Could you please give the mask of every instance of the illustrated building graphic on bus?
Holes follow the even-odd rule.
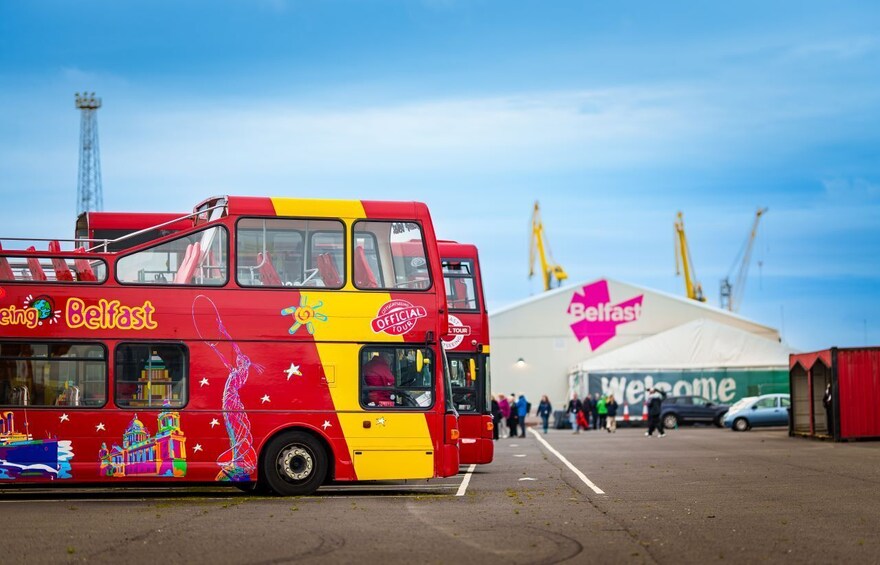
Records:
[[[148,430],[135,414],[125,432],[121,447],[115,444],[108,452],[105,442],[99,452],[101,463],[101,476],[108,477],[160,476],[171,477],[184,477],[186,473],[186,456],[185,445],[186,439],[180,427],[180,417],[178,412],[162,411],[157,415],[158,429],[155,436],[150,436]]]

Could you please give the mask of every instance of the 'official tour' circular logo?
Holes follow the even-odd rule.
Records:
[[[414,328],[418,319],[427,317],[427,312],[425,308],[421,306],[417,306],[405,300],[399,299],[394,299],[384,304],[379,310],[376,316],[371,323],[371,327],[375,333],[379,333],[383,332],[392,335],[402,335],[407,333]]]

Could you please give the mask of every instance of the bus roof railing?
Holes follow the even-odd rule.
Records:
[[[0,246],[2,242],[13,241],[33,243],[49,243],[53,242],[64,243],[72,243],[75,248],[78,243],[84,242],[101,241],[107,241],[105,240],[80,238],[34,238],[12,237],[0,237]],[[43,255],[48,254],[59,254],[48,251],[38,250],[30,251],[26,249],[18,249],[20,248],[11,249],[3,248],[2,251],[7,252],[38,253]],[[61,253],[70,253],[70,251],[61,251]]]
[[[202,209],[198,209],[188,214],[127,234],[114,239],[106,240],[99,240],[105,243],[89,248],[88,251],[92,251],[101,247],[107,248],[109,245],[137,237],[143,234],[184,220],[191,219],[195,220],[206,213],[219,209],[226,209],[226,204],[225,199],[223,202],[208,208]],[[215,219],[213,216],[208,221]],[[82,240],[85,241],[95,241],[93,240]],[[194,221],[194,225],[199,224]]]
[[[102,249],[106,251],[109,245],[135,238],[145,233],[162,228],[187,219],[196,219],[200,216],[204,217],[206,213],[226,208],[225,200],[211,207],[196,210],[188,214],[130,233],[126,234],[114,239],[100,238],[87,238],[83,237],[67,238],[0,237],[0,248],[3,242],[9,241],[35,243],[47,243],[51,242],[72,243],[74,248],[87,244],[86,252],[98,252]],[[211,221],[221,216],[212,214],[203,221]],[[3,249],[3,251],[28,251],[21,249]],[[47,252],[36,250],[42,254]]]

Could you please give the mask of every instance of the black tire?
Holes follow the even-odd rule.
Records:
[[[723,424],[724,419],[724,415],[722,415],[717,417],[714,421],[714,425],[719,428],[723,428],[724,426],[724,422]]]
[[[328,466],[327,454],[321,442],[311,435],[300,431],[290,431],[277,436],[268,444],[263,453],[261,469],[261,481],[274,493],[281,496],[300,496],[312,494],[323,484],[327,474]]]
[[[735,431],[746,431],[750,429],[750,426],[748,422],[745,418],[740,417],[735,420],[732,424],[731,429]]]
[[[677,428],[679,424],[679,420],[676,414],[669,413],[663,416],[663,425],[665,429],[673,429]]]

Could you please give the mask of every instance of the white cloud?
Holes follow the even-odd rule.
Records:
[[[116,166],[128,176],[142,178],[156,174],[155,163],[161,162],[163,174],[224,178],[275,173],[285,176],[294,173],[400,173],[456,170],[470,172],[605,168],[666,162],[689,152],[699,152],[712,124],[693,116],[695,108],[682,108],[681,93],[673,91],[621,89],[591,92],[555,93],[470,99],[449,99],[350,109],[309,109],[290,104],[267,102],[222,107],[198,105],[181,110],[156,109],[131,119],[117,114],[109,132],[126,140],[125,148],[115,145],[113,159],[106,159],[109,168]],[[588,103],[594,109],[588,113],[581,110]]]
[[[880,184],[861,178],[834,178],[824,180],[823,183],[827,196],[833,199],[854,199],[859,200],[880,198]]]
[[[819,58],[824,58],[838,60],[851,59],[865,56],[876,52],[880,46],[880,37],[871,35],[860,35],[851,37],[828,39],[830,40],[808,42],[796,45],[789,49],[788,53],[791,57],[812,59]]]

